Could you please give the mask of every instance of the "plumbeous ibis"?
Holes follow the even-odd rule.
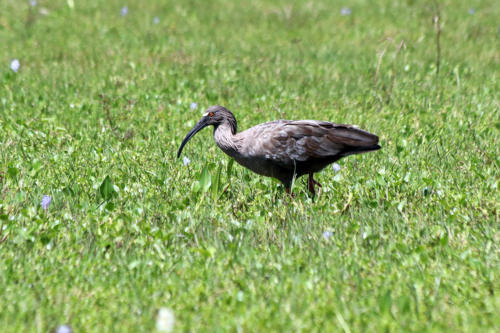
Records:
[[[312,178],[314,173],[320,171],[328,165],[346,156],[363,153],[380,149],[378,136],[350,125],[313,120],[279,120],[263,123],[238,133],[236,120],[232,112],[221,106],[212,106],[207,109],[200,120],[191,130],[184,139],[178,151],[177,157],[180,157],[183,147],[197,132],[210,125],[214,126],[214,138],[217,145],[228,155],[232,157],[241,165],[261,175],[276,178],[284,184],[286,191],[290,194],[290,188],[293,178],[308,174],[308,189],[314,196],[315,192],[315,185],[322,186]]]

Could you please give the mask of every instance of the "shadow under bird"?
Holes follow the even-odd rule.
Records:
[[[279,120],[263,123],[238,133],[236,120],[233,114],[223,106],[212,106],[206,110],[201,119],[191,130],[184,139],[178,151],[179,158],[185,145],[194,135],[207,126],[214,125],[214,139],[219,148],[236,160],[240,164],[258,174],[275,178],[281,181],[289,194],[293,179],[308,174],[308,189],[314,196],[315,192],[315,185],[321,186],[313,177],[314,173],[320,171],[328,165],[346,156],[373,151],[380,149],[378,136],[351,125],[339,124],[324,121],[310,120]]]

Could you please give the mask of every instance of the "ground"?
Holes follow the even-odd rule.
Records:
[[[500,3],[496,1],[251,1],[37,1],[0,1],[0,326],[3,332],[46,332],[66,323],[76,332],[134,332],[154,330],[157,310],[168,307],[175,316],[174,331],[269,331],[374,332],[378,331],[431,332],[495,332],[500,326],[499,174],[500,120]],[[279,182],[259,176],[230,161],[216,146],[208,129],[196,135],[183,150],[187,160],[175,158],[179,144],[207,106],[221,104],[234,111],[240,129],[275,119],[314,119],[354,124],[379,135],[382,150],[341,160],[338,172],[330,167],[315,176],[323,184],[322,193],[315,201],[308,195],[305,177],[294,183],[295,199],[289,200]]]

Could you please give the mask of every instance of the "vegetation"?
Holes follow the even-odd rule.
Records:
[[[175,313],[175,331],[341,331],[348,332],[407,331],[494,332],[500,327],[499,173],[500,89],[500,1],[251,1],[37,1],[2,0],[0,6],[0,325],[2,332],[46,332],[66,323],[76,332],[133,332],[154,330],[157,310],[166,306]],[[179,143],[207,106],[223,104],[236,114],[240,130],[273,119],[316,119],[355,124],[381,136],[382,151],[340,160],[340,171],[329,168],[315,176],[323,185],[321,196],[312,201],[303,178],[294,183],[295,200],[287,198],[279,182],[258,176],[231,161],[215,145],[208,129],[198,134],[182,152],[190,161],[175,158]]]

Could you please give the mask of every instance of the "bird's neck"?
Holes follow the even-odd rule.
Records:
[[[216,143],[219,147],[221,149],[227,154],[232,157],[235,157],[238,153],[239,150],[236,138],[236,132],[234,135],[230,123],[225,122],[214,128],[214,138]]]

